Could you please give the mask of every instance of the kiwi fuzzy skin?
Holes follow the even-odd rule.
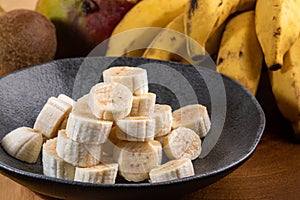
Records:
[[[35,11],[23,9],[16,9],[18,10],[13,10],[0,15],[0,76],[20,69],[26,67],[43,63],[54,59],[57,46],[57,41],[55,27],[47,18]]]

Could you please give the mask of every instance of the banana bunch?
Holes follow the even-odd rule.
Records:
[[[280,111],[293,125],[296,136],[300,137],[300,123],[299,114],[300,107],[298,95],[300,91],[297,85],[299,71],[298,66],[299,51],[298,43],[300,35],[300,0],[212,0],[176,1],[144,0],[134,7],[116,27],[115,32],[121,37],[122,33],[134,32],[135,28],[162,27],[159,31],[149,30],[151,37],[141,31],[137,31],[140,35],[131,35],[130,39],[125,39],[116,43],[112,40],[109,44],[107,56],[115,55],[120,56],[133,56],[200,65],[208,56],[212,57],[216,65],[216,71],[233,79],[245,86],[252,94],[256,94],[261,75],[262,68],[266,66],[270,70],[269,74],[273,92]],[[158,5],[155,11],[147,6],[149,2]],[[175,8],[173,14],[165,15],[171,7]],[[139,14],[143,8],[146,13]],[[149,15],[150,10],[155,14]],[[142,19],[145,23],[138,21]],[[139,16],[134,19],[132,16]],[[142,35],[145,41],[141,40]]]

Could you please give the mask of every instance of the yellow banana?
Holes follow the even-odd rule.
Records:
[[[265,58],[266,64],[271,70],[276,70],[282,67],[284,54],[289,50],[298,37],[300,32],[300,14],[299,10],[300,6],[300,1],[296,0],[257,0],[255,12],[255,18],[256,30],[257,36],[263,50]]]
[[[282,69],[275,71],[269,71],[269,75],[273,93],[277,103],[279,109],[285,118],[289,120],[292,123],[296,138],[300,140],[300,114],[299,116],[300,110],[300,38],[298,38],[295,43],[287,53],[284,57]]]
[[[251,93],[255,95],[257,90],[261,72],[263,60],[263,54],[256,35],[255,30],[255,15],[254,11],[249,11],[238,15],[231,19],[226,26],[222,39],[218,55],[217,62],[217,71],[223,74],[228,76],[237,81],[246,87]]]
[[[144,0],[140,2],[129,11],[115,28],[113,32],[109,42],[108,47],[106,54],[108,56],[120,56],[124,55],[129,56],[142,56],[144,50],[140,48],[146,48],[157,34],[157,30],[140,29],[138,28],[157,27],[164,27],[177,16],[184,11],[186,5],[189,0]],[[139,51],[132,51],[136,49]],[[125,31],[128,32],[121,33]]]
[[[145,51],[143,55],[144,58],[148,58],[155,59],[170,61],[180,61],[185,58],[187,58],[186,45],[186,38],[184,34],[183,15],[184,14],[180,14],[180,15],[173,19],[165,28],[166,29],[161,30],[148,47]]]
[[[205,54],[206,46],[207,41],[225,21],[230,15],[238,11],[242,11],[247,10],[254,9],[256,0],[193,0],[186,8],[184,18],[185,32],[187,36],[196,41],[196,43],[189,40],[187,41],[188,51],[189,54],[194,61],[200,61],[204,58]]]

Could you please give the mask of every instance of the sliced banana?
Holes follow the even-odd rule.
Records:
[[[67,136],[65,130],[60,130],[58,133],[57,145],[56,149],[58,156],[62,158],[64,161],[69,163],[73,165],[73,166],[88,167],[95,165],[96,165],[100,162],[102,151],[102,146],[97,144],[87,144],[81,143],[74,141]]]
[[[77,102],[68,96],[64,94],[59,94],[57,98],[67,103],[72,106]]]
[[[116,128],[115,126],[113,127],[112,128],[108,137],[108,140],[104,143],[103,143],[102,147],[102,151],[104,155],[111,156],[113,155],[113,150],[116,145],[117,145],[120,140],[120,139],[117,138],[116,133]],[[101,156],[101,163],[103,159],[102,158]]]
[[[156,94],[152,93],[145,93],[147,94],[142,94],[137,96],[133,96],[133,100],[130,116],[145,116],[150,117],[153,115],[156,99]]]
[[[182,107],[177,110],[173,111],[172,115],[173,117],[172,128],[175,129],[179,127],[184,127],[189,128],[195,131],[200,137],[200,138],[205,137],[210,129],[211,124],[209,116],[206,107],[202,105],[198,104],[192,104],[194,105],[189,105]]]
[[[150,181],[152,183],[162,182],[167,181],[188,177],[195,175],[194,168],[192,163],[190,159],[186,158],[180,158],[182,159],[168,161],[168,162],[162,165],[152,169],[149,173]]]
[[[68,96],[64,94],[59,94],[57,98],[67,103],[73,107],[76,102],[77,101],[75,101],[71,98]],[[66,129],[68,119],[69,115],[67,115],[64,119],[59,128],[58,129],[58,130],[65,129]]]
[[[50,139],[46,141],[43,145],[42,153],[42,157],[43,171],[44,175],[56,178],[60,178],[68,180],[73,180],[74,178],[75,171],[75,167],[72,165],[66,162],[61,158],[57,155],[56,149],[57,143],[57,136],[56,138]]]
[[[149,178],[149,174],[150,170],[160,165],[162,160],[162,148],[161,144],[157,141],[136,142],[132,142],[120,141],[114,149],[114,156],[113,154],[114,161],[118,162],[119,166],[119,174],[127,180],[129,181],[138,182],[143,181]]]
[[[115,66],[117,67],[112,67],[108,69],[106,69],[103,73],[103,78],[104,82],[110,83],[113,82],[117,82],[122,84],[128,87],[131,92],[135,95],[139,95],[148,93],[148,84],[147,71],[144,69],[136,67],[120,66]]]
[[[43,138],[41,133],[36,131],[31,128],[25,127],[21,127],[12,131],[6,135],[4,137],[1,142],[1,144],[4,150],[10,155],[22,161],[29,163],[35,163],[37,160],[41,150],[43,141]]]
[[[69,114],[72,108],[72,106],[64,101],[55,97],[50,97],[40,112],[35,122],[33,129],[38,131],[42,133],[45,138],[49,139],[57,136],[57,133],[60,126],[64,120]]]
[[[86,168],[76,167],[75,176],[74,180],[77,181],[83,182],[87,182],[101,184],[114,184],[115,182],[118,170],[118,164],[116,163],[112,163],[114,164],[101,164],[94,166]]]
[[[133,96],[131,91],[125,86],[118,83],[112,82],[110,83],[99,83],[92,87],[89,94],[89,106],[92,112],[97,118],[105,120],[113,121],[120,118],[123,118],[129,115],[131,110]]]
[[[154,109],[154,113],[153,117],[155,120],[155,137],[160,137],[166,135],[171,131],[172,125],[172,109],[169,105],[157,104],[156,104]]]
[[[199,136],[192,130],[184,127],[179,127],[171,132],[168,136],[165,137],[163,145],[166,155],[171,159],[188,158],[192,160],[196,159],[200,154],[201,152],[201,140]]]
[[[121,119],[116,121],[116,136],[118,139],[130,141],[143,141],[152,140],[154,139],[155,121],[154,119],[147,117],[126,117],[128,118]]]
[[[107,141],[110,132],[113,124],[113,122],[109,121],[100,120],[95,117],[91,112],[88,103],[88,95],[86,95],[77,100],[77,101],[73,108],[72,112],[70,113],[66,129],[66,133],[69,138],[80,143],[91,144],[101,144]]]

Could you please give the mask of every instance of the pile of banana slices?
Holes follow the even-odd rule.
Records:
[[[147,180],[152,183],[167,181],[191,176],[195,174],[192,160],[196,159],[201,153],[201,138],[205,137],[211,126],[209,115],[205,106],[198,104],[184,106],[172,112],[172,108],[168,105],[156,104],[156,94],[149,92],[148,84],[147,71],[143,68],[124,66],[117,66],[106,69],[103,73],[104,81],[93,86],[88,93],[75,101],[62,93],[57,97],[50,97],[38,115],[33,128],[21,127],[10,132],[2,139],[1,144],[8,154],[20,160],[30,163],[35,163],[42,151],[43,174],[47,176],[70,180],[102,184],[114,184],[118,175],[129,181],[140,182]]]

